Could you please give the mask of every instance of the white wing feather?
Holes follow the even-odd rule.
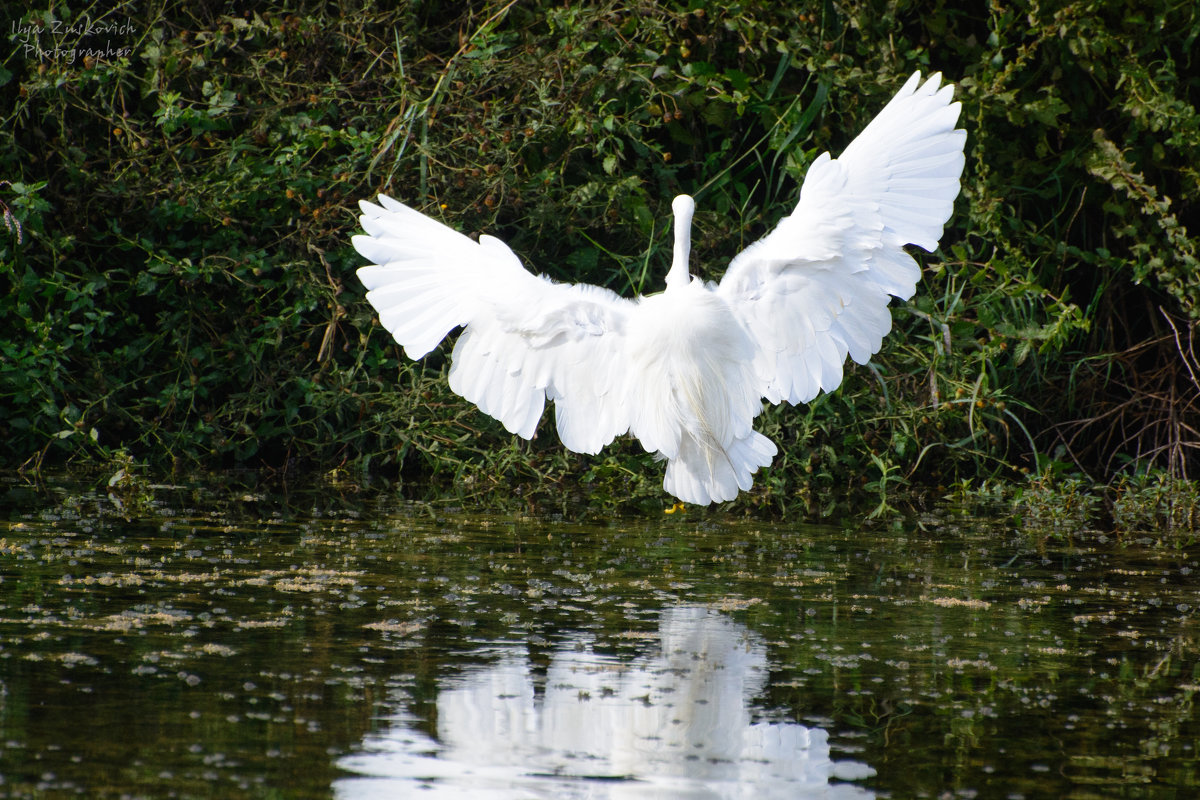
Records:
[[[831,391],[840,384],[846,355],[863,364],[878,350],[891,325],[888,295],[909,299],[921,275],[915,261],[902,248],[907,243],[934,250],[959,190],[966,131],[955,128],[961,105],[951,102],[953,85],[940,88],[940,73],[921,83],[917,72],[836,161],[823,153],[808,169],[796,209],[770,233],[734,258],[718,289],[749,332],[756,345],[755,365],[762,396],[771,401],[808,402],[822,390]]]
[[[504,242],[486,235],[474,240],[382,194],[379,206],[362,200],[361,224],[368,235],[353,236],[354,247],[374,265],[357,270],[382,324],[413,359],[422,357],[456,327],[466,328],[455,343],[449,380],[452,389],[525,439],[533,436],[547,397],[555,402],[558,433],[565,446],[578,452],[595,453],[629,428],[628,404],[614,399],[624,397],[624,332],[633,302],[595,286],[558,284],[528,272]]]

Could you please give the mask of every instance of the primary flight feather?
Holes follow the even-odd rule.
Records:
[[[922,82],[916,72],[837,160],[823,153],[807,171],[796,208],[771,232],[736,256],[718,285],[691,277],[688,268],[693,200],[686,195],[674,199],[674,253],[664,292],[629,300],[596,285],[558,283],[529,273],[503,241],[484,235],[476,241],[382,194],[378,204],[361,201],[363,234],[352,237],[355,248],[373,264],[357,270],[381,322],[412,359],[422,358],[456,327],[464,328],[453,349],[450,388],[524,438],[533,437],[547,399],[554,403],[558,435],[567,449],[592,455],[626,431],[667,462],[663,489],[685,502],[700,504],[733,499],[777,453],[775,444],[752,428],[764,402],[805,402],[840,385],[846,355],[862,365],[878,350],[891,325],[889,297],[910,298],[921,275],[905,244],[935,250],[959,190],[966,132],[956,127],[960,109],[938,73]]]

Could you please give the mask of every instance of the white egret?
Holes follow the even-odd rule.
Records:
[[[803,403],[840,385],[847,355],[862,365],[878,350],[891,325],[889,297],[910,298],[921,275],[917,263],[903,248],[907,243],[934,251],[959,191],[966,131],[956,128],[960,107],[937,73],[923,83],[916,72],[836,161],[824,152],[809,166],[795,210],[763,238],[736,255],[718,284],[691,277],[688,266],[693,199],[685,195],[674,199],[674,254],[663,292],[629,300],[596,285],[558,283],[529,273],[505,243],[484,234],[476,241],[382,194],[378,205],[361,201],[363,234],[353,237],[354,247],[373,264],[357,270],[381,322],[413,360],[423,357],[457,326],[464,329],[453,347],[449,387],[524,439],[533,437],[547,399],[555,404],[558,437],[569,450],[593,455],[626,431],[667,462],[663,489],[685,502],[699,504],[729,500],[751,487],[755,471],[770,464],[777,446],[751,427],[765,401]]]

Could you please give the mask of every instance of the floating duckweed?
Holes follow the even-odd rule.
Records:
[[[961,607],[973,609],[987,609],[991,607],[991,603],[987,601],[975,599],[965,599],[940,596],[928,599],[933,604],[944,607]]]

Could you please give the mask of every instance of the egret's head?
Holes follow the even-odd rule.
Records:
[[[690,225],[690,222],[694,213],[695,204],[693,198],[688,195],[680,195],[675,197],[672,203],[672,208],[677,226],[681,223],[686,226]]]
[[[674,242],[673,261],[666,279],[667,287],[686,286],[690,279],[688,263],[690,255],[690,229],[695,207],[693,198],[687,195],[679,195],[671,202],[674,218]]]

